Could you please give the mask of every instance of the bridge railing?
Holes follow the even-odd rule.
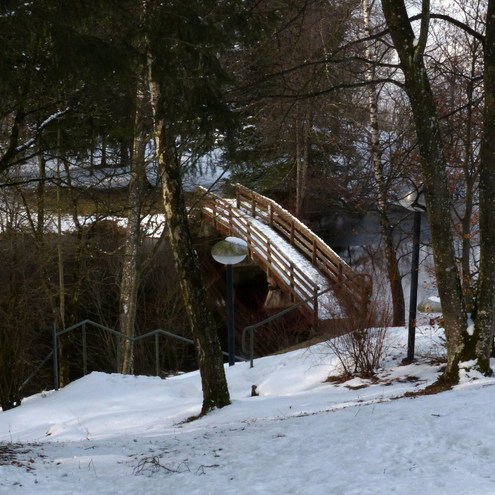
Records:
[[[233,202],[226,200],[199,186],[198,191],[201,196],[203,218],[211,224],[217,230],[227,235],[235,235],[247,241],[249,256],[261,266],[267,274],[269,279],[273,279],[279,287],[290,294],[292,302],[298,302],[305,301],[301,308],[315,324],[318,320],[318,300],[315,296],[321,288],[287,256],[276,248],[268,235],[250,223],[250,216],[238,210]]]
[[[240,184],[236,184],[236,208],[247,211],[254,217],[258,217],[287,239],[289,243],[295,247],[309,259],[315,267],[325,274],[327,278],[335,284],[337,292],[344,291],[346,301],[353,301],[356,308],[364,308],[368,302],[371,289],[369,280],[364,275],[356,274],[348,264],[342,259],[304,224],[289,213],[274,201],[251,190]]]

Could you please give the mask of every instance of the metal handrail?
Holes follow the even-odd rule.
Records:
[[[154,335],[155,337],[155,375],[159,375],[160,362],[159,347],[159,335],[164,335],[189,344],[194,344],[193,340],[172,333],[162,329],[156,329],[145,334],[134,337],[128,336],[114,329],[110,328],[88,319],[86,319],[58,332],[55,323],[53,325],[53,349],[49,356],[53,355],[54,383],[55,390],[59,389],[58,343],[57,338],[82,326],[83,348],[83,375],[87,375],[87,354],[86,331],[86,323],[115,335],[120,339],[125,339],[129,341],[135,342]],[[237,361],[247,361],[247,359],[241,356],[234,356]],[[228,352],[222,351],[223,356],[228,356]],[[43,363],[50,357],[48,356]]]
[[[48,361],[52,356],[53,354],[53,349],[43,360],[29,376],[24,381],[18,389],[18,392],[21,392],[23,389],[40,370]]]
[[[249,353],[250,368],[254,368],[254,331],[259,327],[284,315],[292,311],[302,305],[306,303],[313,298],[317,298],[322,295],[332,290],[332,288],[328,288],[311,297],[287,308],[274,315],[271,316],[255,324],[245,327],[242,332],[242,350],[245,354]],[[250,332],[250,346],[248,351],[245,340],[247,332]]]

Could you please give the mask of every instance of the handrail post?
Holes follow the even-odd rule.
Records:
[[[119,373],[121,368],[120,364],[121,354],[121,343],[120,336],[116,335],[117,348],[116,349],[116,373]]]
[[[56,322],[53,322],[53,335],[52,333],[53,341],[53,360],[54,382],[54,389],[57,390],[59,389],[59,377],[58,354],[58,348],[57,333],[57,329]]]
[[[155,376],[159,376],[160,374],[160,363],[159,344],[159,336],[158,332],[156,333],[155,334]]]
[[[253,368],[254,366],[254,328],[251,328],[250,331],[250,368]]]
[[[86,327],[86,323],[83,323],[82,330],[82,336],[83,356],[83,375],[86,376],[87,374],[87,348]]]

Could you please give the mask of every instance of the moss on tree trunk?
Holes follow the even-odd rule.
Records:
[[[423,58],[427,38],[429,19],[429,2],[423,3],[423,15],[420,35],[417,39],[411,27],[403,0],[382,0],[382,6],[391,35],[400,60],[400,65],[405,77],[405,89],[410,101],[420,151],[424,188],[431,233],[437,283],[442,306],[447,345],[448,361],[444,376],[451,382],[458,380],[458,366],[460,361],[468,357],[470,347],[466,345],[469,341],[462,289],[456,262],[451,224],[451,214],[446,163],[440,131],[436,106]]]

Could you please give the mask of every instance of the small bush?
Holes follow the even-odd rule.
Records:
[[[349,378],[353,376],[359,376],[364,378],[368,378],[374,376],[375,372],[379,368],[385,352],[386,328],[369,328],[367,329],[360,329],[328,341],[328,346],[338,359],[342,369],[343,378]]]
[[[351,311],[348,317],[342,321],[340,328],[342,335],[327,341],[328,348],[335,354],[342,369],[342,378],[347,379],[353,376],[368,378],[374,376],[386,353],[386,334],[392,318],[390,309],[376,304],[376,302],[370,302],[368,312]]]

